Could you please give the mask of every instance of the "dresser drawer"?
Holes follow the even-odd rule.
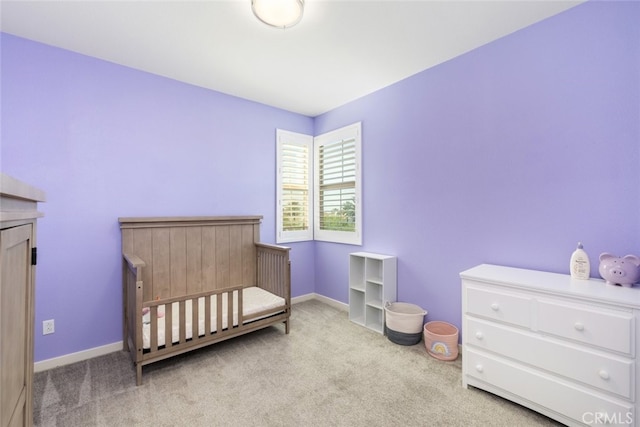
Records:
[[[626,354],[633,355],[634,334],[633,317],[632,313],[620,310],[614,310],[592,305],[563,302],[540,299],[538,303],[537,314],[537,329],[543,332],[566,338]]]
[[[585,415],[597,413],[604,414],[612,419],[621,420],[621,425],[628,425],[625,421],[635,419],[633,404],[612,398],[605,399],[589,390],[561,380],[520,364],[472,349],[468,349],[463,360],[465,374],[469,384],[488,384],[503,390],[524,400],[546,408],[573,419],[578,423],[585,423]]]
[[[493,320],[529,328],[531,324],[532,304],[532,299],[526,296],[517,295],[489,288],[468,285],[466,288],[466,313],[487,318]]]
[[[633,399],[632,379],[634,372],[634,360],[605,354],[595,351],[590,351],[576,344],[566,343],[492,323],[476,319],[467,319],[466,324],[467,333],[463,335],[465,346],[471,346],[499,354],[507,358],[551,372],[627,399]]]

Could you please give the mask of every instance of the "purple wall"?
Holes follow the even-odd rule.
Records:
[[[442,320],[461,325],[460,272],[481,262],[567,273],[571,253],[581,240],[590,256],[592,277],[597,277],[597,258],[601,252],[640,254],[640,25],[640,2],[590,2],[518,32],[316,118],[315,134],[362,120],[363,132],[363,163],[364,247],[320,243],[316,247],[316,291],[338,300],[347,301],[347,254],[355,249],[398,255],[398,300],[417,304],[428,310],[427,320]]]
[[[311,134],[314,119],[174,81],[11,36],[2,33],[2,171],[46,191],[48,201],[40,206],[46,216],[39,222],[36,309],[35,361],[42,360],[116,342],[122,339],[121,312],[120,234],[117,218],[121,216],[263,214],[262,241],[275,243],[275,131],[277,127]],[[303,243],[292,245],[293,296],[313,292],[313,244]],[[41,336],[41,321],[54,318],[56,334]]]
[[[459,271],[483,262],[565,272],[577,241],[583,241],[592,261],[592,276],[597,274],[597,255],[604,251],[640,254],[640,31],[635,25],[640,19],[640,2],[589,2],[314,119],[239,99],[2,34],[2,171],[46,190],[49,201],[41,206],[46,215],[39,225],[39,257],[36,305],[36,361],[112,343],[121,339],[120,242],[118,216],[264,214],[262,238],[269,243],[275,241],[275,127],[303,133],[321,133],[358,121],[363,121],[364,199],[364,243],[363,247],[317,242],[293,243],[293,296],[315,292],[347,303],[348,252],[363,250],[398,255],[398,300],[416,303],[429,310],[428,318],[460,324]],[[39,324],[50,317],[56,319],[56,333],[45,337],[39,333]]]

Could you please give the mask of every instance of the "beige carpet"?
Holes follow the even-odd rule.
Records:
[[[541,415],[480,390],[462,388],[460,360],[445,362],[434,359],[426,353],[423,343],[413,346],[399,346],[383,336],[350,322],[346,312],[312,299],[293,306],[291,334],[285,335],[283,326],[273,327],[143,368],[143,386],[136,387],[134,369],[127,353],[119,352],[36,374],[34,386],[34,421],[37,426],[355,426],[548,426],[559,424]]]

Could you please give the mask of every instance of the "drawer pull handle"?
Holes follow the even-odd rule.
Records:
[[[497,303],[492,303],[491,306],[490,306],[493,311],[498,311],[499,309],[499,304]]]
[[[478,340],[482,340],[483,338],[483,333],[481,331],[477,331],[475,335],[475,336]]]
[[[609,380],[610,377],[608,372],[605,370],[600,370],[599,372],[599,376],[604,380]]]
[[[481,373],[483,372],[483,365],[479,364],[476,365],[476,370]]]
[[[582,331],[584,330],[584,326],[581,322],[577,322],[574,324],[574,328],[578,331]]]

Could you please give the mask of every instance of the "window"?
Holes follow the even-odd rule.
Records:
[[[313,168],[312,156],[313,146],[313,140],[311,136],[285,131],[278,129],[276,133],[277,145],[277,189],[278,193],[277,208],[277,243],[309,240],[313,240],[313,200],[312,196]]]
[[[357,123],[313,138],[309,136],[281,130],[277,130],[277,228],[277,243],[308,240],[312,239],[326,241],[362,245],[361,224],[361,177],[360,164],[361,142],[361,124]]]
[[[314,239],[318,240],[361,245],[361,241],[360,172],[361,124],[357,123],[319,136],[314,139],[314,157],[316,170],[314,184],[315,215],[314,222]]]

